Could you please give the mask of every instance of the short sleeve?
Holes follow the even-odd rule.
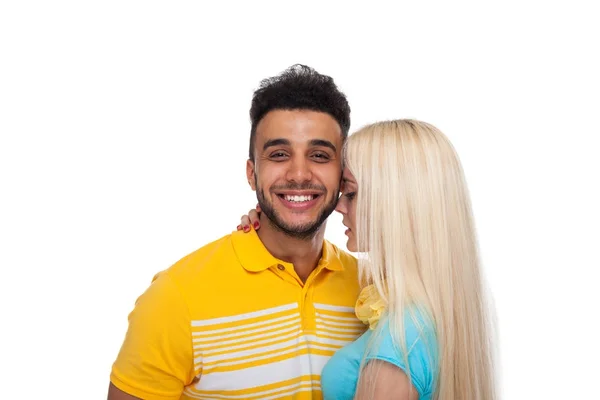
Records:
[[[129,324],[126,336],[111,372],[111,382],[119,389],[131,395],[150,400],[179,400],[185,386],[192,381],[194,373],[194,366],[189,311],[183,297],[166,271],[155,276],[151,285],[137,300],[135,306],[128,319]]]
[[[406,366],[406,358],[408,358],[410,379],[422,398],[433,392],[438,367],[437,362],[437,344],[432,324],[426,323],[420,317],[417,324],[408,314],[404,320],[404,327],[408,357],[405,357],[401,350],[393,341],[388,321],[384,319],[373,336],[374,341],[374,347],[365,358],[366,362],[375,359],[388,362],[398,367],[408,374]]]

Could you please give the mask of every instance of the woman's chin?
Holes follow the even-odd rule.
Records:
[[[348,239],[346,246],[348,250],[348,251],[353,252],[357,252],[357,246],[355,242],[356,241],[352,239]]]

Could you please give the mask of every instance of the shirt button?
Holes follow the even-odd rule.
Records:
[[[278,263],[277,268],[282,271],[286,269],[285,268],[283,265],[279,264]]]

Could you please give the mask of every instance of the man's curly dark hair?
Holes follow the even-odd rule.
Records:
[[[327,113],[337,121],[342,131],[342,141],[346,140],[350,126],[350,107],[345,95],[338,88],[331,77],[319,73],[311,67],[299,64],[294,64],[279,75],[262,80],[259,87],[254,93],[250,109],[251,129],[249,152],[249,158],[254,161],[254,144],[257,125],[268,112],[275,110],[308,110]]]

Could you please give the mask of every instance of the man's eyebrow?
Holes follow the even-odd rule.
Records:
[[[263,151],[267,150],[270,147],[282,145],[287,146],[291,146],[291,142],[287,139],[280,138],[276,139],[270,139],[265,142],[263,146]],[[321,139],[313,139],[308,143],[312,146],[328,147],[329,148],[336,152],[337,150],[334,144],[329,141]]]
[[[281,138],[277,139],[272,139],[268,140],[264,143],[263,150],[264,151],[268,149],[270,147],[282,145],[290,146],[291,142],[286,139]]]
[[[315,139],[310,141],[310,145],[312,146],[316,146],[327,147],[331,149],[335,152],[337,151],[337,150],[334,144],[329,141],[320,139]]]

